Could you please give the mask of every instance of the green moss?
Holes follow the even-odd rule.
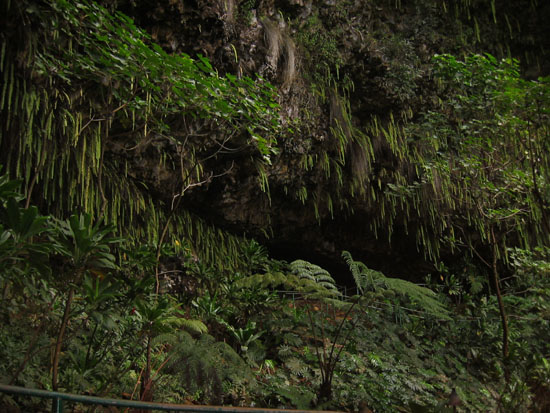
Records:
[[[304,73],[313,84],[324,85],[329,84],[328,79],[335,74],[342,65],[343,61],[339,51],[339,46],[336,40],[338,36],[332,31],[326,29],[317,15],[313,15],[307,19],[306,23],[300,30],[297,35],[297,42],[301,46],[301,50],[304,55],[304,62],[307,67]]]

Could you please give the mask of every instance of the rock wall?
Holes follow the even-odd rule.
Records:
[[[165,50],[207,56],[219,72],[242,76],[261,76],[277,86],[281,107],[281,122],[289,127],[288,135],[279,137],[280,155],[260,175],[253,158],[245,151],[235,147],[222,159],[209,160],[214,169],[230,171],[212,182],[188,192],[184,201],[186,208],[229,231],[255,237],[270,245],[276,255],[293,258],[298,256],[337,259],[342,249],[350,250],[356,257],[383,271],[402,276],[414,277],[429,272],[430,266],[410,229],[398,224],[401,212],[397,211],[392,230],[370,225],[380,214],[360,191],[384,192],[386,176],[398,168],[409,168],[412,177],[414,167],[397,162],[382,135],[371,132],[373,119],[387,125],[394,116],[414,119],[416,113],[429,104],[431,97],[430,71],[432,55],[445,52],[460,55],[476,52],[489,52],[500,58],[510,53],[523,61],[526,77],[549,74],[548,48],[550,29],[544,23],[550,15],[550,4],[528,0],[505,4],[493,1],[387,0],[372,1],[364,0],[200,0],[192,1],[163,0],[152,3],[125,1],[104,2],[110,7],[131,15]],[[170,181],[170,171],[159,171],[156,176],[164,174],[165,181],[157,179],[156,189],[162,197],[162,186]]]

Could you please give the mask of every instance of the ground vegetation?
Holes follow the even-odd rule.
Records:
[[[375,412],[547,412],[550,408],[549,294],[550,290],[550,93],[547,27],[542,23],[550,14],[548,5],[528,0],[503,5],[494,0],[398,1],[163,1],[149,4],[131,1],[3,1],[0,40],[0,382],[10,384],[92,395],[183,403]],[[37,411],[49,409],[43,402],[3,395],[0,407]]]

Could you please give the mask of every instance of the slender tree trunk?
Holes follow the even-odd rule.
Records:
[[[146,359],[146,366],[143,375],[142,380],[140,400],[143,401],[152,401],[152,393],[151,370],[151,350],[152,352],[151,343],[151,336],[148,336],[147,340]]]
[[[503,331],[502,343],[503,347],[503,357],[507,358],[509,354],[509,333],[508,326],[507,317],[501,293],[499,284],[500,284],[498,273],[496,268],[494,265],[493,270],[493,277],[495,285],[496,292]]]
[[[491,232],[493,244],[493,258],[492,262],[493,278],[500,314],[503,333],[502,336],[502,354],[503,358],[506,382],[508,383],[509,379],[509,375],[507,366],[509,351],[509,333],[507,316],[500,288],[500,282],[497,265],[497,254],[498,246],[496,238],[494,234],[494,229],[491,227]]]
[[[58,368],[60,357],[61,349],[66,329],[70,316],[70,312],[74,295],[74,288],[71,287],[69,291],[65,307],[63,316],[59,330],[55,349],[53,357],[52,366],[52,390],[57,392],[58,388]]]
[[[318,402],[321,403],[327,402],[331,400],[332,398],[332,377],[328,378],[327,376],[322,382],[319,389],[318,398]]]

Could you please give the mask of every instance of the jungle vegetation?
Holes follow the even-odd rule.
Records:
[[[460,53],[434,53],[422,64],[409,43],[398,36],[362,39],[371,54],[382,61],[386,71],[372,85],[391,94],[395,107],[385,113],[372,113],[360,123],[354,117],[355,82],[347,75],[336,43],[339,33],[324,31],[318,15],[307,15],[295,31],[270,16],[257,21],[263,29],[272,79],[218,69],[208,57],[167,50],[111,1],[7,0],[1,4],[0,68],[0,382],[34,388],[163,402],[375,412],[547,412],[550,400],[550,77],[527,78],[518,59],[504,50],[502,56],[462,48]],[[413,240],[419,254],[432,268],[419,279],[405,280],[370,267],[339,244],[339,265],[344,266],[353,285],[343,288],[337,275],[306,259],[288,261],[273,258],[261,242],[210,222],[185,206],[187,194],[228,177],[239,167],[246,168],[267,200],[284,195],[320,217],[351,216],[359,206],[372,214],[362,230],[376,235],[391,248],[395,228]],[[461,36],[481,39],[478,15],[497,23],[496,1],[415,1],[416,7],[437,8],[461,21]],[[295,120],[284,116],[284,96],[299,81],[326,111]],[[226,25],[251,25],[259,2],[215,2]],[[300,177],[275,194],[274,164],[290,157]],[[39,401],[2,395],[0,405],[35,411],[49,409]],[[323,115],[331,136],[317,145],[301,139]],[[380,7],[401,11],[402,1],[379,2]],[[347,1],[334,8],[334,19],[345,18]],[[322,181],[326,191],[311,191],[310,178]],[[458,407],[448,401],[453,388],[462,402]],[[506,17],[509,36],[517,31]]]

